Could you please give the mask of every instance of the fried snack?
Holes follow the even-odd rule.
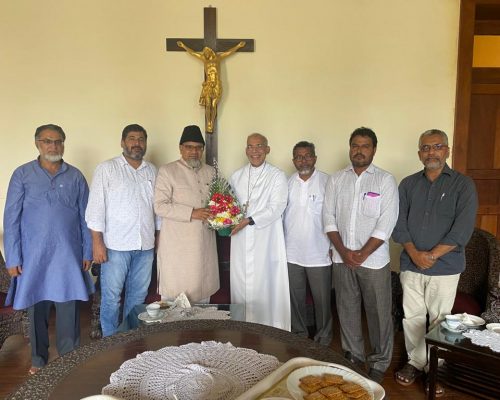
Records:
[[[350,399],[360,400],[364,395],[368,395],[367,391],[365,389],[361,389],[352,392],[346,393],[346,396]]]
[[[364,390],[365,389],[361,386],[357,384],[353,383],[348,383],[341,385],[340,388],[343,392],[350,393],[352,393],[360,390]]]
[[[319,392],[325,396],[329,399],[338,399],[341,397],[343,397],[343,393],[338,387],[334,386],[329,386],[319,390]]]
[[[306,385],[318,384],[319,383],[322,381],[321,377],[320,377],[316,375],[308,375],[299,379],[300,382]]]
[[[313,392],[313,393],[305,395],[304,398],[304,400],[328,400],[328,398],[320,393],[321,392]]]
[[[299,386],[302,390],[309,394],[317,391],[322,388],[321,379],[319,382],[310,384],[300,383]]]
[[[340,385],[345,383],[342,376],[340,375],[326,373],[322,375],[322,381],[327,384],[326,386],[336,385]]]

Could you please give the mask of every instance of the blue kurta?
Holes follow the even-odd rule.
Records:
[[[82,266],[83,259],[92,260],[92,242],[84,217],[89,193],[87,183],[81,171],[63,161],[58,172],[53,177],[39,164],[38,159],[16,168],[9,184],[4,215],[4,243],[7,267],[22,266],[22,274],[12,280],[5,305],[13,304],[14,309],[24,309],[43,300],[62,302],[73,300],[88,300],[88,295],[94,292],[92,280],[88,272],[83,271]]]

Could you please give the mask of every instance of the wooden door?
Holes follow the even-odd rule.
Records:
[[[479,198],[479,207],[476,222],[476,226],[488,231],[500,238],[500,68],[472,68],[472,63],[474,35],[500,35],[500,0],[462,0],[461,7],[456,108],[453,162],[453,167],[459,171],[472,177],[476,185]]]

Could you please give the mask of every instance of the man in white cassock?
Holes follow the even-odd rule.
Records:
[[[290,301],[287,263],[282,218],[287,202],[287,180],[284,172],[265,161],[267,154],[271,151],[265,136],[255,133],[247,137],[246,154],[250,163],[237,171],[230,177],[230,183],[243,207],[245,217],[231,232],[230,282],[232,303],[245,304],[246,320],[271,326],[290,331]]]

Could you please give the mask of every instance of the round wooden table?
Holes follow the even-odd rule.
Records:
[[[294,357],[307,357],[319,360],[346,365],[360,373],[366,375],[331,349],[308,339],[299,337],[289,332],[260,324],[229,320],[189,320],[146,326],[134,330],[98,340],[54,360],[36,374],[27,379],[9,398],[22,400],[61,399],[77,399],[101,393],[101,389],[108,384],[110,375],[120,367],[122,363],[145,351],[156,350],[168,346],[177,346],[193,342],[199,342],[212,340],[225,343],[230,342],[236,347],[244,347],[253,349],[261,353],[275,355],[282,363]]]

